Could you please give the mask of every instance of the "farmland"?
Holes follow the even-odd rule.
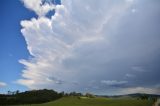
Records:
[[[93,98],[73,97],[64,97],[62,98],[61,98],[55,101],[41,104],[25,105],[19,105],[22,106],[152,106],[153,102],[154,101],[144,100],[139,100],[131,98],[109,98],[99,97]]]

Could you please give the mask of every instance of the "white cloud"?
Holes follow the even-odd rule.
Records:
[[[132,78],[136,76],[132,74],[128,74],[128,72],[125,76],[129,78]]]
[[[134,87],[132,88],[125,88],[120,92],[123,94],[128,94],[137,93],[141,93],[154,94],[160,94],[160,89],[156,88],[152,88],[138,87]]]
[[[41,5],[41,1],[32,1],[24,0],[26,7],[36,12],[40,16],[37,18],[33,18],[30,20],[25,20],[21,21],[22,28],[21,31],[26,41],[28,50],[33,57],[26,60],[22,59],[18,61],[25,66],[22,72],[22,78],[17,81],[18,83],[26,86],[31,89],[47,88],[51,88],[59,90],[78,90],[83,91],[88,85],[90,81],[95,80],[112,85],[123,85],[127,84],[127,81],[123,81],[122,77],[127,74],[131,70],[142,70],[142,68],[135,68],[130,69],[131,66],[137,65],[137,63],[143,63],[144,59],[148,59],[151,54],[159,47],[157,42],[159,42],[158,39],[154,40],[153,36],[147,35],[138,30],[144,27],[141,26],[137,28],[137,20],[133,20],[130,11],[133,2],[126,2],[126,0],[117,1],[103,0],[97,2],[97,0],[86,0],[85,2],[81,0],[62,0],[62,5],[55,5],[55,15],[50,19],[44,16],[50,9],[43,10],[42,8],[45,4]],[[148,43],[148,39],[152,38],[152,43]],[[146,24],[148,20],[139,24],[142,25]],[[38,6],[34,8],[33,4]],[[52,7],[53,4],[47,4]],[[73,82],[78,82],[78,84],[74,84]],[[109,79],[116,79],[110,81]],[[98,88],[100,85],[97,85]]]
[[[48,2],[43,3],[44,0],[21,0],[24,4],[26,8],[27,8],[35,12],[37,15],[42,16],[43,16],[50,11],[53,11],[51,10],[55,9],[55,5],[54,5],[51,3],[46,3]]]
[[[102,80],[101,83],[104,84],[108,85],[109,86],[119,86],[124,85],[128,83],[128,81],[119,81],[113,80],[109,80],[105,81],[107,80]]]
[[[7,86],[7,84],[3,82],[0,82],[0,88],[3,87]]]

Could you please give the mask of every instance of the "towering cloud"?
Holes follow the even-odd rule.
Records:
[[[43,0],[22,0],[23,4],[24,2],[25,7],[35,12],[37,15],[42,16],[43,16],[48,13],[48,12],[53,10],[54,9],[55,9],[54,3],[53,5],[52,2],[46,2]]]
[[[85,92],[88,90],[97,93],[102,93],[101,91],[108,93],[113,88],[117,87],[116,90],[121,93],[121,87],[128,89],[134,87],[152,87],[152,89],[157,89],[155,87],[160,79],[157,77],[160,72],[158,71],[160,68],[158,64],[159,60],[160,46],[159,38],[160,30],[157,28],[160,27],[158,15],[156,14],[160,12],[159,1],[143,0],[140,1],[136,0],[99,0],[101,1],[93,0],[62,0],[62,5],[56,5],[46,2],[43,0],[23,0],[25,6],[38,14],[38,18],[33,18],[30,20],[25,20],[21,21],[22,28],[21,31],[26,41],[28,50],[32,57],[27,60],[22,59],[19,62],[25,66],[23,71],[22,78],[17,81],[18,83],[26,86],[31,89],[47,88],[51,88],[62,91],[73,91],[73,90]],[[50,19],[46,15],[49,11],[55,9],[55,12]],[[132,75],[133,77],[128,77]]]

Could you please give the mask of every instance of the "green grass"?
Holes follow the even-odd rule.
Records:
[[[153,102],[151,101],[144,100],[128,99],[118,99],[102,98],[103,97],[99,98],[101,97],[97,98],[85,98],[81,97],[83,98],[73,97],[64,97],[60,99],[55,101],[42,104],[25,105],[20,105],[23,106],[152,106]]]

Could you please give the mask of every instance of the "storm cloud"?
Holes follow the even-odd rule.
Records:
[[[124,93],[125,89],[130,91],[141,92],[154,91],[150,93],[159,93],[156,86],[159,85],[160,77],[159,78],[160,72],[160,41],[160,20],[160,2],[157,0],[98,0],[61,0],[61,5],[47,4],[47,2],[38,6],[36,10],[31,5],[29,1],[23,0],[26,7],[38,14],[38,18],[33,18],[30,20],[22,20],[21,23],[22,27],[21,31],[26,41],[28,50],[32,57],[27,60],[22,59],[18,61],[25,66],[22,72],[22,78],[17,80],[17,83],[24,85],[31,89],[50,88],[62,91],[76,91],[85,92],[90,91],[94,93],[101,94],[105,93],[106,94]],[[50,18],[45,16],[51,9],[55,9],[55,14]],[[39,12],[43,9],[45,5],[50,6],[42,13]],[[39,0],[38,5],[42,2]]]

